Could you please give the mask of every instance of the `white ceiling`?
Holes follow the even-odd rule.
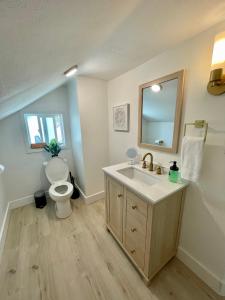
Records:
[[[225,0],[148,0],[144,1],[138,0],[8,0],[0,0],[0,102],[3,102],[0,109],[4,108],[8,100],[8,107],[21,107],[22,102],[31,102],[63,82],[65,80],[62,74],[65,69],[75,64],[79,64],[79,74],[100,78],[108,80],[117,76],[130,69],[139,65],[159,53],[225,19]]]

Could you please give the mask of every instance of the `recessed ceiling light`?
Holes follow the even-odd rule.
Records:
[[[78,66],[76,65],[74,66],[73,66],[64,72],[64,74],[66,77],[70,77],[74,75],[77,71],[78,70]]]
[[[155,84],[151,86],[151,90],[156,93],[159,92],[162,88],[159,84]]]

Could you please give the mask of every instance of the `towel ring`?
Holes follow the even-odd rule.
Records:
[[[195,122],[193,123],[185,123],[184,130],[184,136],[186,135],[186,131],[187,127],[188,126],[190,125],[195,127],[196,128],[205,128],[204,139],[204,143],[206,140],[208,129],[208,123],[204,120],[195,120]]]

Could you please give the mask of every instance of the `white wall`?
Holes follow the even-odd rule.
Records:
[[[28,112],[44,112],[53,113],[58,112],[63,113],[64,119],[64,124],[66,135],[66,139],[67,145],[66,149],[59,154],[67,159],[71,170],[74,174],[74,167],[71,148],[71,138],[69,122],[69,109],[67,91],[66,86],[61,86],[25,108],[21,111],[14,114],[0,121],[0,135],[1,139],[0,156],[0,162],[6,167],[5,172],[5,188],[8,202],[14,200],[31,195],[38,189],[48,189],[49,184],[45,176],[43,165],[42,165],[45,160],[49,159],[50,155],[44,151],[34,153],[27,153],[24,137],[24,128],[23,113]]]
[[[222,292],[222,284],[225,288],[225,152],[225,94],[217,97],[208,94],[206,89],[210,71],[211,58],[214,36],[219,32],[224,31],[225,26],[224,22],[162,54],[157,56],[144,64],[110,81],[108,85],[109,145],[110,159],[111,163],[126,161],[125,152],[128,147],[137,145],[138,103],[138,85],[182,69],[186,69],[185,80],[185,89],[182,124],[199,119],[206,119],[209,123],[209,130],[205,147],[202,178],[199,186],[190,185],[187,191],[180,243],[180,257],[211,286],[218,292]],[[112,106],[128,101],[131,105],[130,120],[130,133],[112,131]],[[175,159],[179,161],[180,153],[171,155],[167,153],[152,151],[155,161],[159,161],[168,166],[168,162]],[[148,149],[140,149],[141,153],[145,153]],[[181,135],[184,130],[182,125]]]
[[[77,158],[81,160],[77,169],[78,182],[86,196],[89,196],[100,192],[104,190],[104,185],[102,168],[108,164],[108,124],[107,101],[107,85],[106,81],[79,76],[81,77],[77,77],[76,83],[72,81],[69,84],[70,103],[71,111],[70,117],[71,121],[73,146],[74,150],[76,166],[77,166]],[[78,143],[75,142],[77,138]]]

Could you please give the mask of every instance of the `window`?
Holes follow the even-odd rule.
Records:
[[[26,126],[28,143],[32,149],[42,148],[47,144],[53,139],[56,139],[61,146],[65,146],[65,138],[63,122],[63,118],[62,114],[24,114],[24,117]]]

